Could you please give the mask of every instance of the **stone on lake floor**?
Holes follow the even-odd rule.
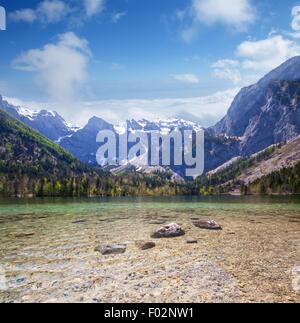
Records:
[[[222,230],[222,228],[216,221],[212,220],[205,221],[201,220],[195,220],[197,221],[193,221],[194,226],[195,226],[202,229],[215,230]]]
[[[10,233],[9,236],[13,238],[24,238],[31,237],[35,235],[35,233],[31,232],[28,233],[24,232],[22,233]]]
[[[150,224],[161,225],[165,223],[167,221],[163,220],[152,220],[148,223]]]
[[[154,248],[156,246],[155,242],[151,241],[136,241],[136,243],[135,243],[137,247],[141,250],[146,250]]]
[[[185,231],[177,224],[176,223],[172,223],[162,227],[153,233],[152,232],[151,238],[170,238],[177,237],[185,235]]]
[[[87,220],[80,220],[82,219],[74,221],[73,220],[72,224],[79,224],[87,222]]]
[[[126,253],[127,245],[123,244],[111,244],[113,245],[99,246],[94,249],[96,250],[94,251],[99,252],[103,255],[120,254]]]
[[[16,281],[17,284],[21,284],[25,282],[26,282],[26,278],[22,277],[21,278],[17,278]]]
[[[198,242],[198,240],[196,239],[191,238],[187,238],[186,240],[187,244],[197,244]]]

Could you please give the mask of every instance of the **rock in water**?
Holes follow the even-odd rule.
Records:
[[[112,244],[114,245],[99,246],[95,248],[96,253],[97,252],[99,252],[103,255],[118,254],[122,254],[126,252],[127,246],[128,245],[122,244]]]
[[[26,232],[22,233],[10,233],[9,236],[15,238],[27,238],[32,236],[36,233],[30,233],[32,232],[27,233]]]
[[[150,241],[136,241],[136,246],[141,250],[146,250],[154,248],[157,245],[154,242]]]
[[[72,224],[79,224],[87,222],[86,220],[75,220],[77,221],[73,221]]]
[[[196,220],[198,221],[193,221],[193,224],[197,227],[202,229],[215,230],[222,230],[222,228],[218,223],[213,220],[206,221]]]
[[[195,239],[191,238],[187,238],[186,240],[187,244],[196,244],[199,242]]]
[[[176,223],[172,223],[162,227],[156,231],[151,235],[151,238],[171,238],[185,235],[185,233],[183,229],[177,224]]]

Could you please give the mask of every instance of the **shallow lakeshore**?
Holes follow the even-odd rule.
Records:
[[[300,295],[293,287],[293,269],[300,265],[300,197],[275,197],[271,198],[243,197],[181,198],[167,198],[71,199],[0,200],[0,263],[6,286],[0,290],[0,302],[212,302],[300,302]],[[160,223],[168,224],[172,222],[179,223],[186,232],[185,236],[169,239],[155,239],[156,248],[143,251],[137,248],[136,241],[149,240],[151,232],[160,227]],[[124,254],[104,256],[94,250],[98,246],[111,243],[126,243],[128,248]],[[192,224],[193,219],[213,219],[222,225],[223,231],[201,230]],[[186,244],[187,237],[198,240],[198,244]]]

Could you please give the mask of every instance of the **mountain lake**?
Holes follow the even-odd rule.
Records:
[[[163,302],[300,302],[300,197],[166,197],[63,199],[0,199],[0,302],[148,302],[152,303]],[[178,223],[185,232],[185,236],[166,239],[151,239],[151,233],[165,224]],[[98,248],[114,243],[127,245],[125,253],[112,255],[102,255]],[[214,220],[222,226],[223,230],[213,231],[197,228],[192,222],[198,220]],[[146,250],[138,248],[138,241],[152,241],[156,244],[154,248]],[[198,243],[187,243],[187,239],[193,240]]]

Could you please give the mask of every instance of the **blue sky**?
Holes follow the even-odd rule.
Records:
[[[7,31],[0,31],[1,50],[0,55],[0,93],[12,102],[35,108],[50,108],[56,110],[73,123],[84,124],[89,117],[97,115],[114,122],[133,117],[161,118],[182,117],[208,125],[212,124],[225,114],[233,97],[241,87],[255,82],[263,75],[287,59],[300,53],[300,1],[250,0],[99,0],[50,0],[0,1],[7,13]]]

